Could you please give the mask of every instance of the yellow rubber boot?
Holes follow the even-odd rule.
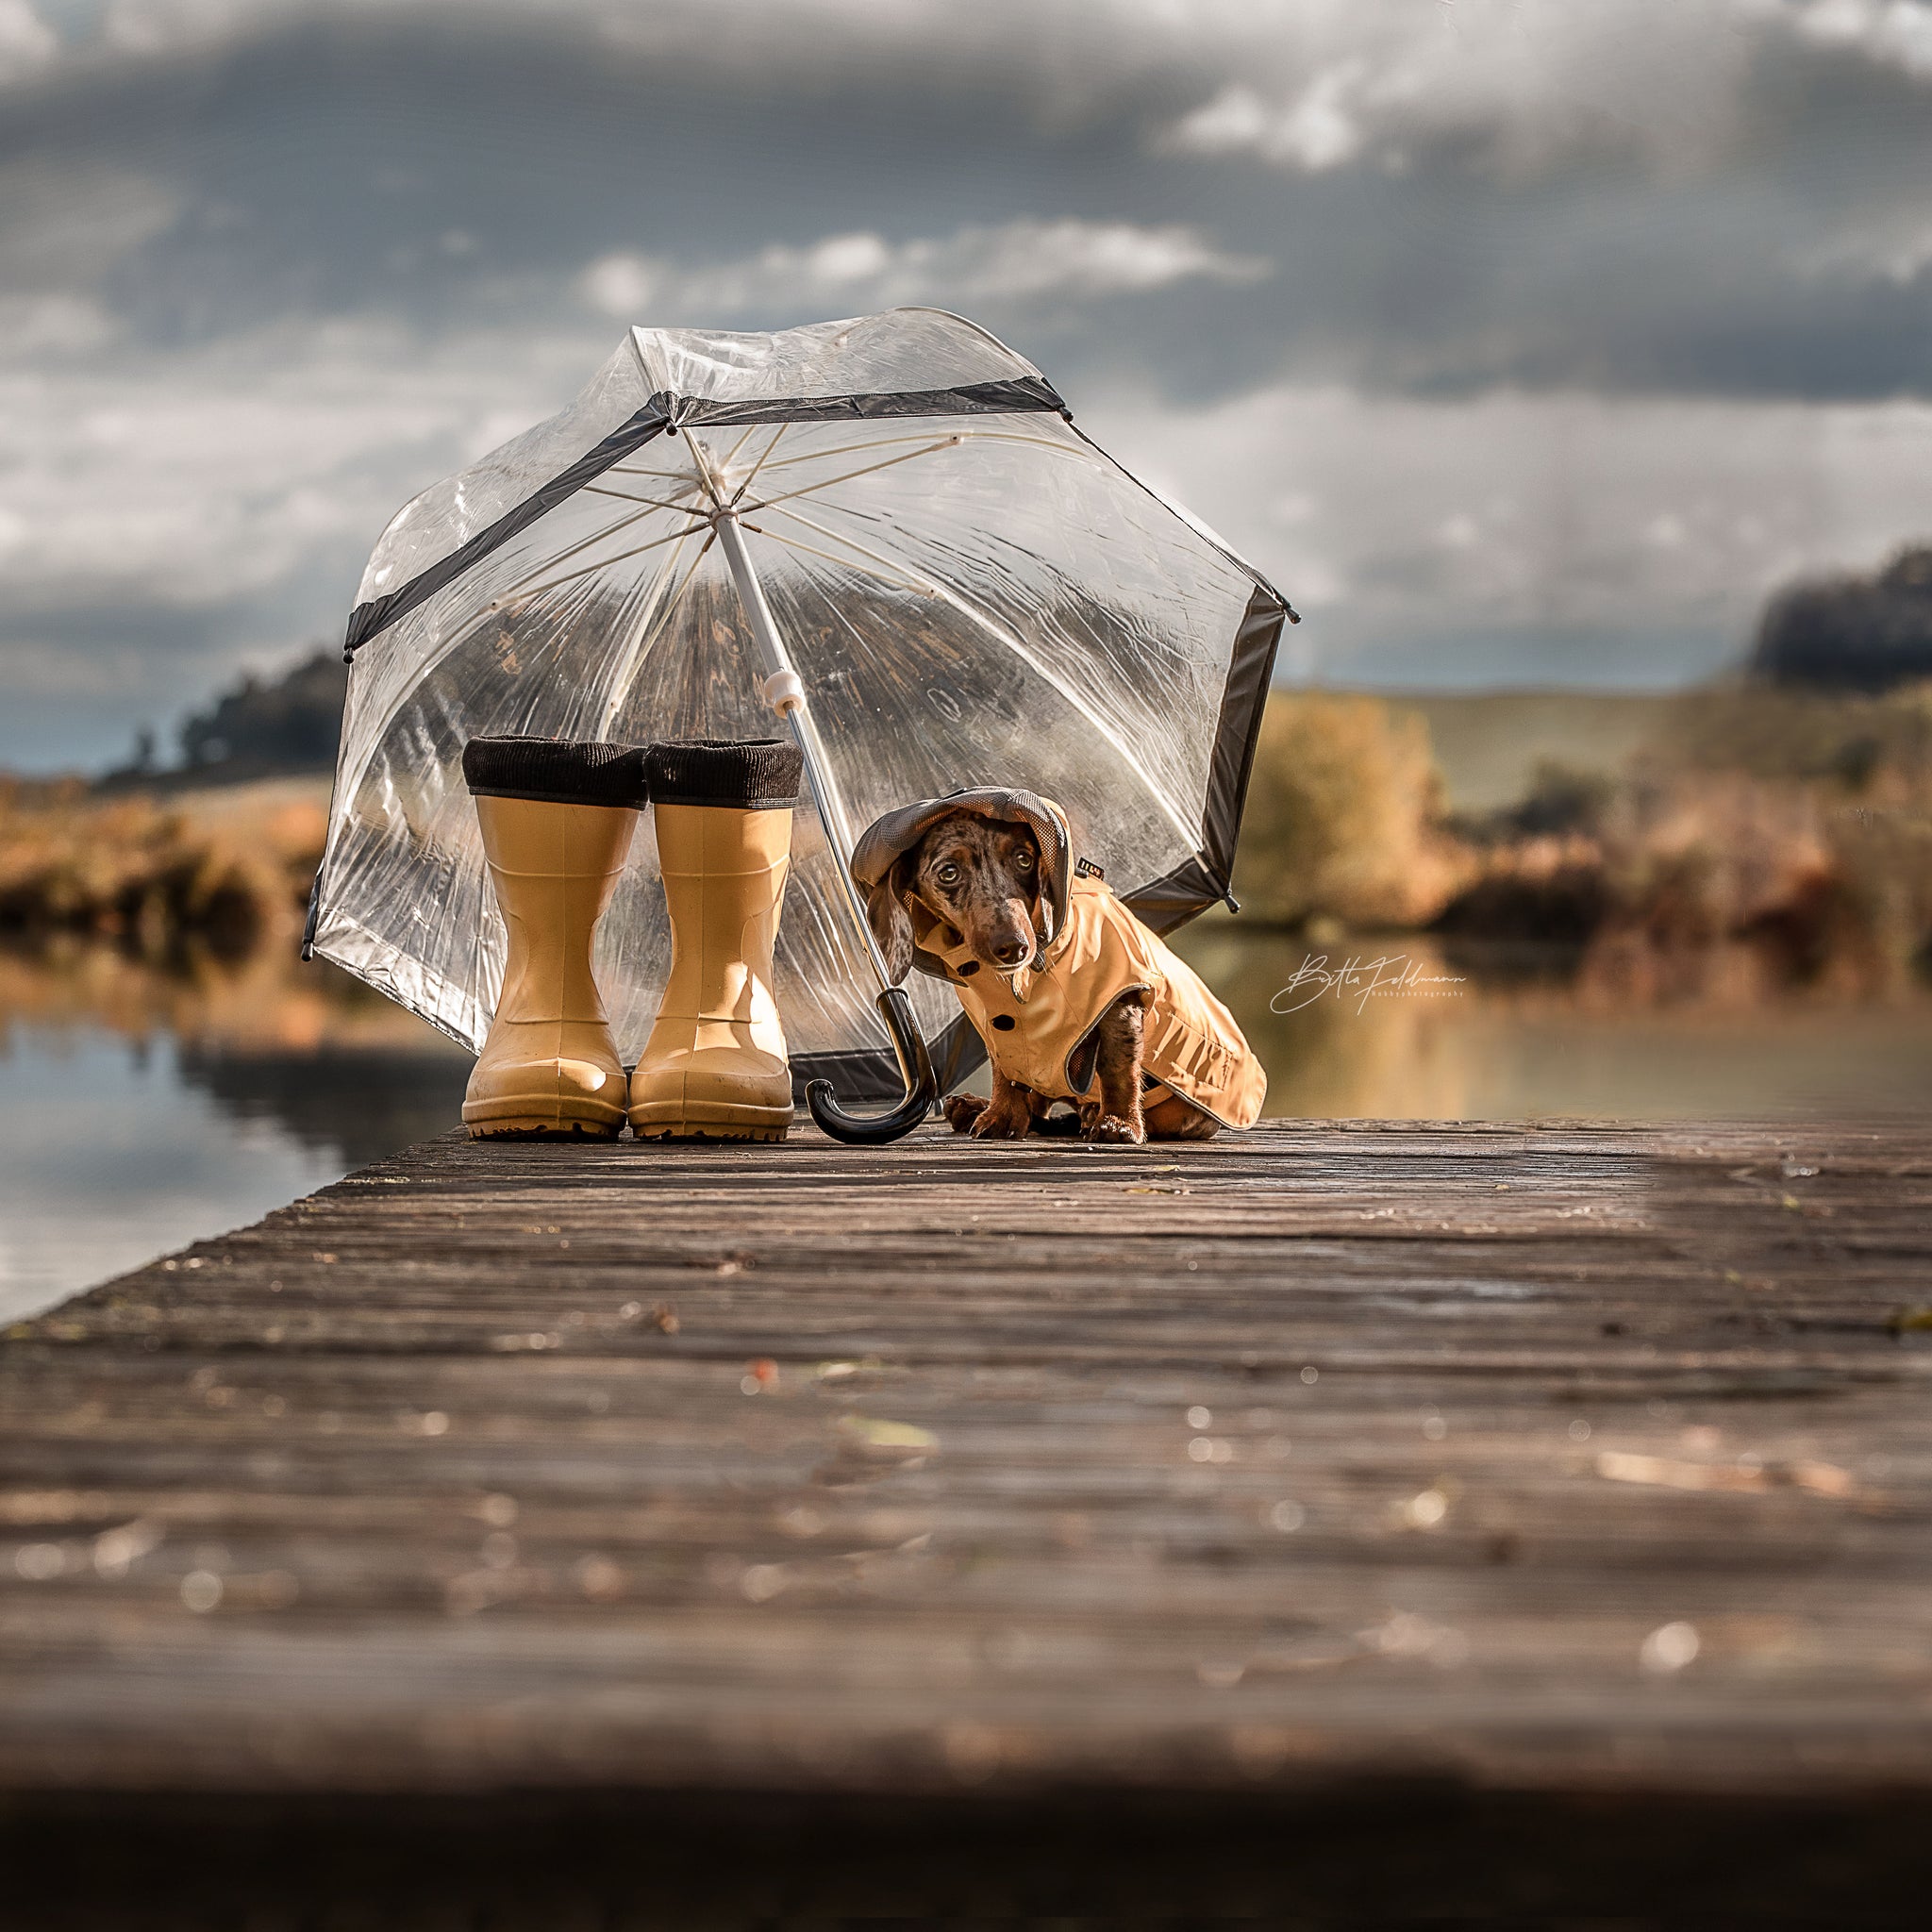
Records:
[[[508,934],[504,983],[487,1039],[466,1091],[462,1116],[472,1138],[615,1138],[624,1128],[627,1097],[625,1074],[591,968],[591,941],[625,863],[643,799],[642,753],[627,747],[526,739],[472,740],[463,756],[495,896]]]
[[[673,941],[673,966],[656,1024],[630,1081],[630,1124],[639,1137],[783,1140],[793,1114],[787,1047],[773,991],[774,948],[790,859],[791,808],[796,802],[801,762],[797,748],[781,741],[654,745],[645,762]]]

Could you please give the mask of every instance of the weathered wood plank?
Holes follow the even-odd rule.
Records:
[[[1073,1786],[1263,1793],[1387,1773],[1561,1791],[1824,1792],[1932,1786],[1932,1339],[1899,1318],[1932,1298],[1932,1128],[1910,1122],[1830,1126],[1543,1127],[1278,1124],[1196,1148],[983,1147],[937,1130],[862,1155],[802,1133],[779,1149],[427,1145],[16,1328],[0,1361],[0,1788],[358,1790],[532,1787],[1018,1792]]]

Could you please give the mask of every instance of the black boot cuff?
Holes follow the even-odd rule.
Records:
[[[461,768],[472,794],[558,803],[637,808],[647,803],[643,748],[609,743],[525,737],[474,738],[464,747]]]
[[[803,761],[798,746],[788,740],[744,741],[691,741],[659,743],[649,747],[644,765],[654,803],[758,809],[790,808],[797,804]]]

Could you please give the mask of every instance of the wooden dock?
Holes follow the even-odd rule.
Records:
[[[1927,1124],[1500,1127],[1277,1123],[1202,1146],[979,1145],[933,1127],[887,1151],[841,1151],[805,1130],[779,1148],[428,1144],[15,1327],[0,1352],[0,1863],[52,1878],[34,1924],[208,1924],[283,1888],[376,1887],[441,1846],[434,1908],[341,1923],[522,1925],[504,1898],[533,1898],[532,1925],[723,1923],[785,1910],[1011,1911],[1029,1886],[1070,1909],[1381,1911],[1819,1908],[1835,1924],[1876,1923],[1932,1880],[1932,1137]]]

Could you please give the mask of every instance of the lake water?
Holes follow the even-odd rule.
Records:
[[[334,970],[269,958],[186,974],[164,974],[92,951],[49,962],[0,955],[0,1320],[16,1318],[190,1241],[242,1224],[358,1166],[457,1124],[469,1058]],[[1331,1118],[1649,1118],[1932,1109],[1932,999],[1917,994],[1882,1007],[1714,997],[1634,1010],[1605,1005],[1555,961],[1447,953],[1414,939],[1326,945],[1222,923],[1184,934],[1181,945],[1226,997],[1269,1069],[1271,1114]]]

